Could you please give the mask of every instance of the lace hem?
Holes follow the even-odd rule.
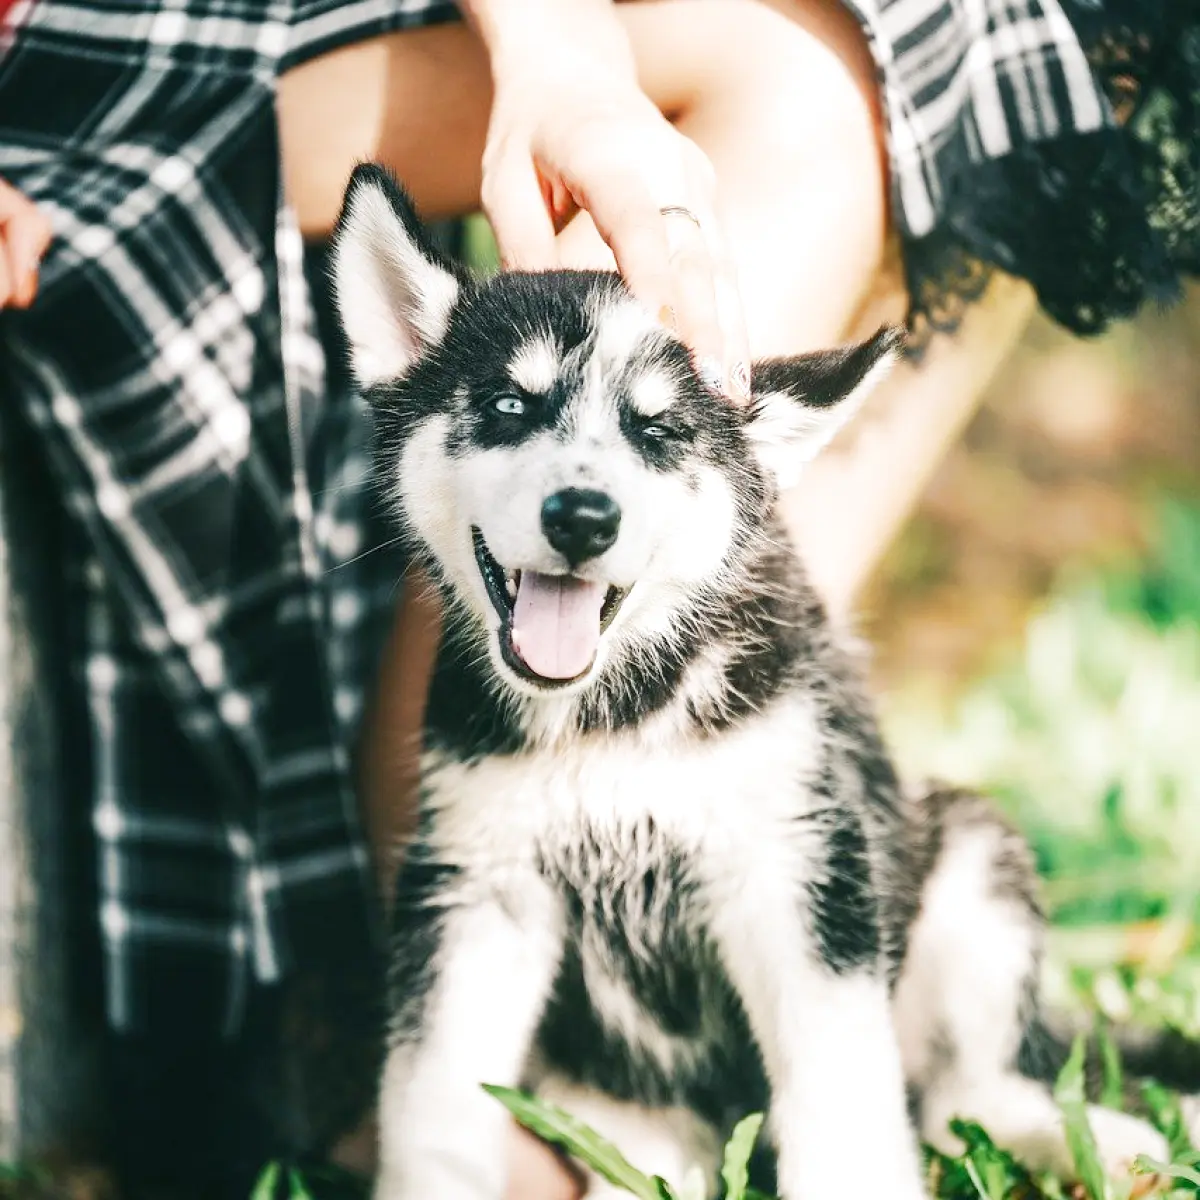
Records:
[[[946,181],[946,204],[931,235],[904,241],[905,271],[910,293],[910,352],[918,358],[934,335],[954,332],[997,268],[1031,282],[1043,310],[1060,325],[1080,336],[1096,335],[1150,303],[1169,304],[1181,296],[1183,277],[1200,275],[1200,2],[1193,0],[1125,0],[1115,5],[1076,0],[1064,6],[1118,120],[1118,126],[1023,146],[1001,159],[964,164],[957,177]]]

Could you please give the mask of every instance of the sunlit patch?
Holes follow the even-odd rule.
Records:
[[[522,344],[508,365],[508,376],[516,384],[527,392],[541,394],[551,390],[558,378],[561,368],[561,357],[557,346],[548,337],[540,336],[530,339]]]
[[[651,371],[634,379],[630,388],[630,398],[633,408],[639,413],[647,417],[656,417],[670,407],[678,398],[678,392],[674,381],[661,371]]]
[[[656,323],[647,311],[632,301],[622,300],[601,305],[596,315],[596,328],[595,356],[602,373],[619,369],[629,362],[647,339],[664,334],[662,327]]]

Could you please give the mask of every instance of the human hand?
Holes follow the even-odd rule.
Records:
[[[52,228],[49,220],[28,198],[0,178],[0,310],[6,307],[27,308],[36,294],[38,265],[51,239]]]
[[[734,265],[724,243],[717,214],[715,173],[703,150],[673,127],[639,88],[628,43],[610,5],[556,0],[533,16],[524,10],[519,29],[509,29],[500,14],[501,5],[473,0],[479,23],[491,56],[495,93],[483,163],[482,201],[507,268],[538,269],[556,266],[555,235],[580,208],[589,214],[633,294],[692,349],[703,379],[738,403],[749,400],[748,340]]]

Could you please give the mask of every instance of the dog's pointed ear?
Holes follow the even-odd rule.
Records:
[[[444,336],[461,287],[454,269],[433,246],[407,194],[387,171],[373,163],[356,166],[346,190],[342,209],[331,240],[331,269],[337,310],[348,342],[353,373],[362,387],[403,378],[424,351]]]
[[[798,357],[763,360],[754,364],[751,407],[745,431],[763,466],[777,478],[781,491],[791,488],[807,465],[851,418],[899,357],[903,337],[898,329],[886,327],[865,342],[848,347],[810,353]]]

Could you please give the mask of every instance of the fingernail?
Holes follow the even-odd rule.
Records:
[[[701,381],[711,390],[718,392],[723,391],[724,375],[721,364],[714,358],[707,357],[700,360],[698,367],[698,371]]]
[[[675,312],[672,306],[664,305],[659,309],[658,316],[659,322],[673,331],[677,328]]]
[[[751,398],[751,375],[749,365],[744,362],[738,362],[733,366],[730,379],[732,390],[737,398],[747,401]]]

